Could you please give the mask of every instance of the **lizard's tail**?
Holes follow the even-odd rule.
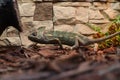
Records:
[[[80,34],[80,39],[79,40],[82,45],[89,45],[94,43],[98,43],[104,41],[113,37],[119,34],[120,34],[120,30],[119,32],[114,33],[108,36],[102,37],[103,38],[94,39],[90,39],[85,36],[81,35]]]

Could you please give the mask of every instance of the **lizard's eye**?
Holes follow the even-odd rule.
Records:
[[[32,34],[33,36],[37,36],[37,32],[33,32]]]

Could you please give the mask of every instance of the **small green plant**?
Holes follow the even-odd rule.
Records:
[[[119,14],[113,22],[118,23],[120,23],[120,16]]]
[[[87,25],[88,26],[92,29],[98,32],[101,32],[101,28],[98,26],[90,23],[86,23]]]
[[[109,26],[108,31],[105,33],[100,32],[102,31],[97,31],[99,32],[95,34],[94,33],[93,38],[101,38],[101,37],[110,35],[116,32],[120,31],[120,14],[117,18],[116,16],[116,19],[112,21],[110,25]],[[112,46],[120,46],[120,35],[118,35],[114,37],[103,42],[99,43],[99,48],[106,48]]]

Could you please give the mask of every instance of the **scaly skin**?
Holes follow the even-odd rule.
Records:
[[[70,46],[73,46],[73,49],[79,47],[79,46],[83,46],[90,45],[91,44],[100,42],[113,37],[119,34],[120,34],[120,32],[117,32],[113,34],[106,37],[95,39],[90,39],[85,36],[84,35],[70,32],[58,31],[51,31],[45,32],[45,27],[41,27],[36,34],[34,33],[30,34],[28,37],[28,39],[34,42],[44,44],[59,44],[60,48],[63,49],[62,44]]]

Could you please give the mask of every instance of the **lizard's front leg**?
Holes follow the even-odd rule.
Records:
[[[63,48],[61,41],[57,38],[52,38],[54,39],[45,39],[45,41],[49,44],[58,44],[60,47],[60,49],[64,49]]]
[[[79,48],[80,44],[79,40],[77,36],[75,36],[75,43],[71,48],[71,49],[75,49]]]

